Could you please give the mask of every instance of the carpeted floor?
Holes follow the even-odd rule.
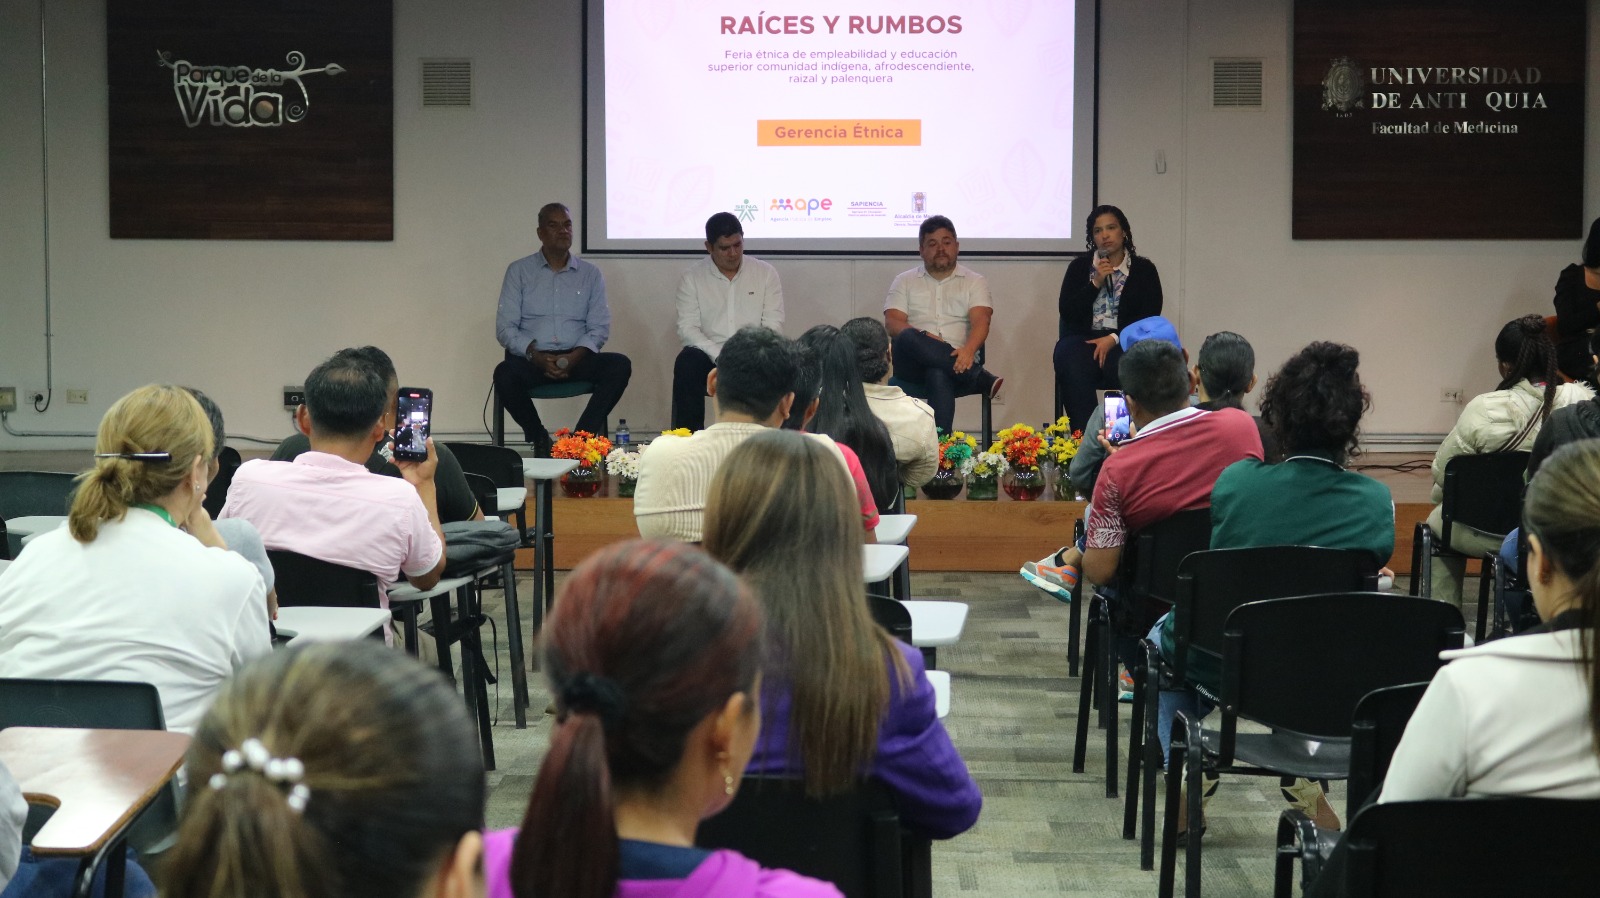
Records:
[[[1014,574],[914,574],[913,591],[919,598],[946,598],[969,603],[971,613],[961,643],[939,651],[939,666],[952,674],[952,705],[945,724],[981,787],[986,802],[979,822],[969,833],[934,846],[933,867],[935,894],[1013,895],[1028,893],[1147,897],[1156,894],[1156,873],[1138,870],[1137,843],[1121,839],[1122,801],[1104,798],[1103,732],[1092,729],[1086,772],[1071,773],[1072,736],[1078,701],[1078,680],[1066,677],[1067,607],[1031,587]],[[1209,807],[1204,869],[1207,894],[1223,896],[1270,895],[1276,819],[1283,806],[1274,778],[1227,777]],[[510,677],[503,677],[495,735],[498,769],[492,773],[488,820],[491,828],[518,824],[545,745],[550,718],[541,714],[549,696],[538,674],[531,674],[531,708],[528,728],[519,731],[512,726]],[[487,606],[501,627],[501,670],[505,671],[503,613],[498,593],[489,594]],[[1343,814],[1343,784],[1335,784],[1332,800]],[[525,604],[532,591],[525,582],[518,584]],[[1121,709],[1125,739],[1128,705]]]

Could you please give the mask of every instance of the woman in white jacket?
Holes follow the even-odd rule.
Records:
[[[1432,464],[1432,501],[1437,504],[1426,521],[1435,534],[1442,534],[1443,526],[1440,504],[1446,466],[1456,456],[1528,450],[1532,445],[1544,421],[1553,410],[1594,397],[1589,386],[1577,383],[1560,384],[1555,347],[1540,316],[1528,315],[1505,324],[1493,344],[1501,380],[1496,390],[1479,395],[1467,404],[1456,424],[1441,445]],[[1437,557],[1432,560],[1432,597],[1460,605],[1465,559],[1460,557]],[[1488,535],[1460,525],[1452,527],[1450,547],[1473,558],[1499,550],[1504,534]]]
[[[1529,578],[1535,604],[1544,624],[1529,633],[1443,654],[1450,663],[1435,676],[1409,723],[1394,757],[1378,801],[1383,802],[1463,796],[1527,796],[1565,798],[1600,798],[1600,722],[1593,703],[1596,692],[1595,636],[1600,617],[1600,440],[1585,440],[1562,447],[1542,466],[1529,487],[1523,514],[1530,547]]]

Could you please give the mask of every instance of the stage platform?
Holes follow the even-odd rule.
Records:
[[[1002,493],[997,501],[968,501],[963,497],[946,501],[917,499],[907,502],[907,511],[920,517],[909,541],[913,569],[920,571],[1014,572],[1022,562],[1039,558],[1070,541],[1074,522],[1082,514],[1082,503],[1046,500],[1016,503]],[[601,496],[569,500],[557,488],[553,515],[556,567],[565,571],[597,548],[637,536],[630,499],[610,497],[615,484],[608,484]],[[1396,504],[1396,549],[1389,566],[1400,574],[1409,574],[1413,527],[1431,512],[1429,454],[1373,453],[1356,459],[1356,468],[1389,486]],[[91,461],[88,450],[0,452],[0,470],[80,471]],[[523,550],[518,557],[518,568],[532,569],[532,550]],[[264,456],[267,450],[243,452],[246,458]]]

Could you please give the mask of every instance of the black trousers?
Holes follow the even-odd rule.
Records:
[[[1097,390],[1120,389],[1117,367],[1123,353],[1120,342],[1112,347],[1103,366],[1095,362],[1094,347],[1086,341],[1112,333],[1109,330],[1083,334],[1070,334],[1058,340],[1053,353],[1053,360],[1058,389],[1073,430],[1084,430],[1094,409]]]
[[[953,368],[955,357],[950,353],[957,347],[907,326],[893,339],[893,366],[897,376],[923,385],[927,391],[927,401],[934,413],[936,427],[946,435],[952,432],[955,398],[988,390],[995,377],[984,369],[982,356],[975,358],[973,365],[965,372],[957,374]]]
[[[694,347],[684,347],[677,356],[674,364],[672,392],[671,427],[675,429],[685,427],[697,431],[705,428],[705,399],[708,374],[716,368],[715,362],[701,349]]]
[[[575,428],[599,435],[606,435],[608,417],[620,400],[631,378],[631,362],[624,354],[603,352],[590,354],[571,368],[569,380],[591,381],[595,388]],[[496,390],[506,410],[523,429],[525,439],[532,444],[548,443],[550,437],[527,391],[538,386],[564,382],[548,378],[542,370],[524,357],[507,351],[504,360],[495,369],[493,378]]]

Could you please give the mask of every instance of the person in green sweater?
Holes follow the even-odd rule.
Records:
[[[1347,345],[1315,341],[1291,358],[1267,381],[1260,412],[1285,457],[1278,465],[1247,458],[1228,467],[1220,475],[1212,491],[1212,549],[1299,545],[1358,550],[1370,553],[1375,568],[1392,577],[1385,566],[1394,549],[1394,505],[1388,486],[1343,466],[1358,450],[1360,418],[1370,406],[1370,397],[1358,377],[1359,353]],[[1285,797],[1324,827],[1337,830],[1340,821],[1316,783],[1301,779],[1284,788]],[[1192,716],[1200,711],[1202,699],[1193,688],[1160,693],[1158,730],[1164,755],[1170,747],[1170,723],[1179,709]],[[1215,695],[1221,686],[1216,662],[1192,655],[1187,674],[1190,682]],[[1171,614],[1158,622],[1149,635],[1167,659],[1174,656]]]

